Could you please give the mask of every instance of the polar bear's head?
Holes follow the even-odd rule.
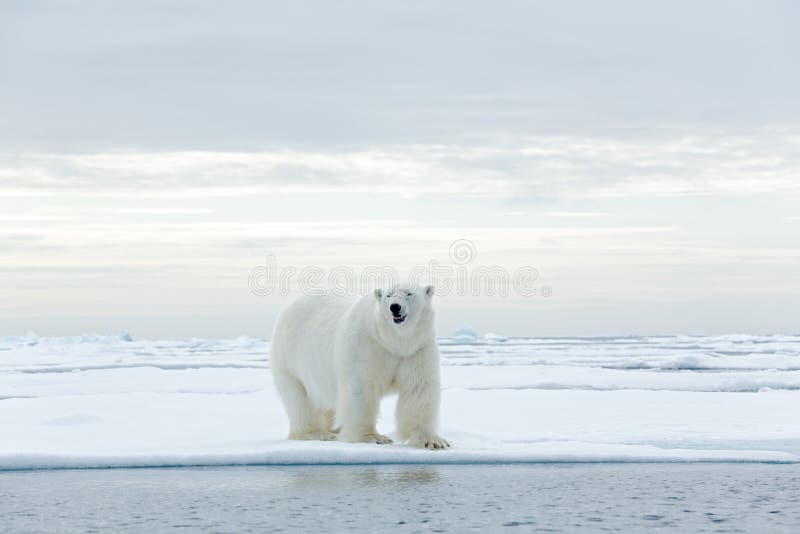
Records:
[[[390,324],[403,329],[412,329],[421,321],[427,321],[432,319],[432,311],[430,302],[434,292],[433,286],[426,286],[421,288],[413,287],[396,287],[386,290],[376,289],[374,294],[378,303],[379,315]]]

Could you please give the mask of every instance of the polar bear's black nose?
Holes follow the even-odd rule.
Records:
[[[401,306],[396,303],[392,303],[389,308],[392,314],[395,315],[399,315],[401,308]]]

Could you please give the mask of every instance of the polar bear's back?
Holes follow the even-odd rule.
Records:
[[[337,328],[355,301],[351,298],[328,295],[321,296],[301,296],[285,308],[278,318],[270,346],[270,364],[274,372],[286,373],[299,379],[317,405],[328,405],[334,402],[336,392],[334,358],[334,342]]]

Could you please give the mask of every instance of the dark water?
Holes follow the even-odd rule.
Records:
[[[506,532],[642,531],[654,528],[676,532],[800,532],[800,466],[753,464],[573,464],[569,465],[269,467],[36,471],[0,472],[0,520],[3,532],[95,532],[118,531],[157,532],[179,528],[186,531],[236,532],[294,531],[303,532],[378,531],[421,532],[454,532],[477,531]]]

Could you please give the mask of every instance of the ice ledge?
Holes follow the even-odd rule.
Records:
[[[446,451],[428,451],[397,445],[384,446],[319,442],[295,442],[281,441],[267,444],[257,450],[230,452],[207,452],[123,453],[119,454],[99,453],[0,453],[0,470],[72,469],[77,468],[141,468],[211,466],[329,465],[456,464],[567,463],[800,463],[800,456],[782,451],[693,449],[660,448],[655,446],[576,442],[544,442],[516,446],[508,444],[493,450],[485,449],[453,449]]]

